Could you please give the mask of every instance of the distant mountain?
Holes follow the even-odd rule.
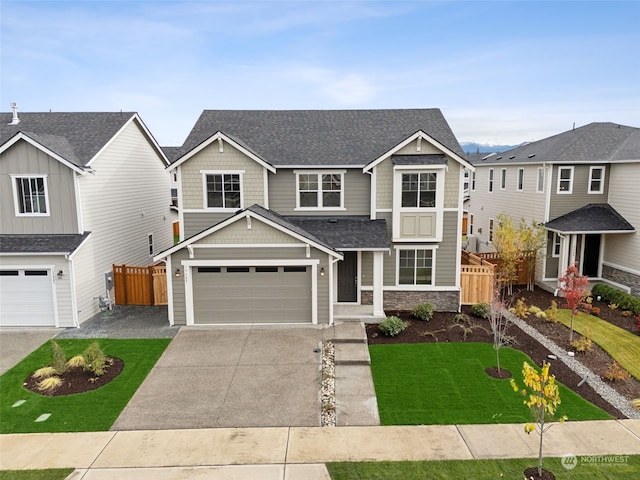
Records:
[[[465,154],[470,155],[477,153],[496,153],[503,152],[522,145],[495,145],[485,144],[473,142],[461,142],[460,144]]]

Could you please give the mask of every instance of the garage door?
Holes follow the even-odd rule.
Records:
[[[55,321],[51,271],[44,269],[19,269],[13,270],[5,268],[0,269],[0,326],[55,326]]]
[[[308,323],[312,322],[311,307],[311,267],[303,266],[258,267],[193,267],[193,278],[194,324],[227,323]]]

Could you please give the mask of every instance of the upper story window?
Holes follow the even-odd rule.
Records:
[[[306,173],[296,172],[297,178],[297,208],[304,209],[312,209],[316,208],[329,209],[338,209],[343,207],[343,178],[344,172],[318,172]]]
[[[604,193],[604,187],[605,167],[601,166],[597,167],[590,167],[589,180],[589,184],[588,193],[593,194],[599,194]]]
[[[426,172],[422,173],[402,173],[402,198],[401,207],[410,207],[431,208],[436,207],[437,173],[431,172]]]
[[[507,170],[503,168],[502,170],[501,168],[501,172],[500,189],[505,191],[506,187]]]
[[[13,176],[13,182],[16,216],[42,216],[49,215],[47,185],[46,176]]]
[[[558,174],[557,194],[571,194],[573,185],[573,177],[574,167],[559,167]]]
[[[544,167],[539,167],[537,170],[537,181],[536,192],[539,193],[543,193],[544,191],[545,175]]]
[[[517,183],[517,190],[519,191],[523,191],[524,189],[524,168],[519,168],[518,170]]]
[[[489,219],[489,224],[488,241],[491,242],[493,241],[494,233],[494,219],[492,218]]]
[[[494,174],[494,169],[489,169],[488,186],[488,190],[489,192],[493,192]]]
[[[474,191],[475,191],[476,187],[476,171],[473,171],[471,174],[471,190]]]
[[[237,172],[232,173],[204,172],[205,194],[205,208],[220,209],[238,209],[242,208],[242,174]]]

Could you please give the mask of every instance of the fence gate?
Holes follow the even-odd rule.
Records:
[[[166,268],[164,265],[143,267],[139,266],[117,265],[113,265],[113,270],[115,301],[116,305],[164,305],[168,304],[166,282]]]

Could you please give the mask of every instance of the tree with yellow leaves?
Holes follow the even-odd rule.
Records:
[[[549,373],[550,363],[545,362],[540,372],[537,371],[535,367],[531,366],[528,362],[524,362],[522,373],[525,387],[519,392],[525,397],[524,404],[530,407],[533,418],[533,422],[526,423],[524,428],[527,435],[536,430],[540,438],[539,444],[538,475],[542,478],[542,460],[543,434],[553,425],[548,423],[554,416],[558,406],[561,402],[558,385],[555,380],[555,376]],[[520,391],[514,379],[511,379],[511,385],[515,392]],[[568,419],[565,415],[559,419],[560,423]]]

